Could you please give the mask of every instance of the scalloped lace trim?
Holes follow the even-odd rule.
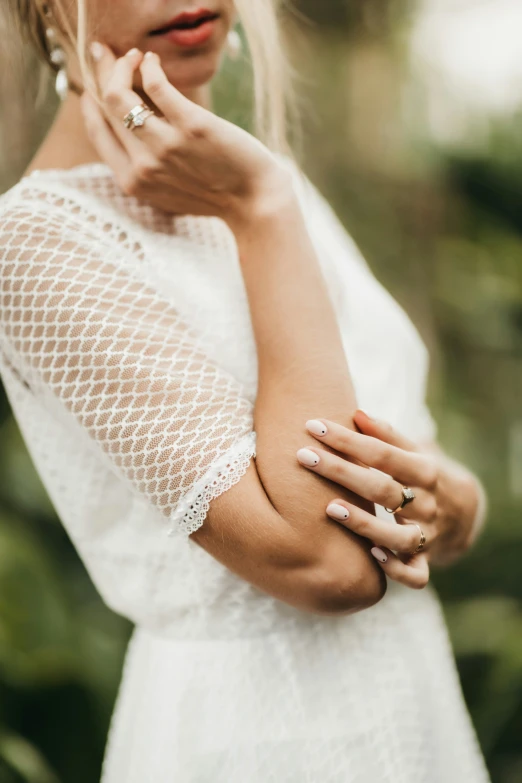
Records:
[[[251,432],[242,438],[236,443],[217,461],[213,464],[207,473],[179,502],[170,517],[171,524],[168,531],[168,535],[174,535],[177,531],[189,535],[197,530],[204,523],[211,501],[232,487],[245,473],[250,463],[251,458],[256,455],[256,432]]]

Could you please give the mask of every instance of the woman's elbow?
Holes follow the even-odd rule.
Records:
[[[320,563],[309,569],[307,576],[307,601],[311,612],[328,615],[339,614],[351,614],[368,608],[379,602],[385,595],[387,586],[385,574],[376,563],[372,563],[370,554],[356,556],[352,562],[346,563],[346,569],[341,572],[337,569],[333,569],[329,563]]]
[[[351,614],[368,608],[379,602],[385,595],[387,586],[386,575],[368,551],[362,540],[352,534],[349,542],[345,536],[335,533],[322,540],[316,538],[313,543],[307,538],[293,536],[277,546],[277,555],[273,558],[278,561],[279,574],[284,573],[284,600],[312,613],[324,615]],[[287,556],[282,560],[283,551]]]

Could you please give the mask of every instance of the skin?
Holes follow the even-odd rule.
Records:
[[[462,467],[452,472],[434,444],[421,448],[359,414],[335,313],[288,173],[259,141],[209,111],[208,83],[219,65],[227,32],[234,20],[231,2],[214,0],[208,9],[222,13],[217,35],[206,46],[189,52],[146,34],[196,3],[152,0],[122,0],[109,4],[94,0],[89,6],[100,42],[92,50],[102,104],[86,92],[81,99],[71,93],[30,169],[71,166],[101,160],[109,164],[122,191],[168,212],[218,216],[226,222],[235,235],[258,351],[258,393],[255,409],[257,456],[239,483],[213,501],[204,524],[192,537],[194,541],[231,570],[264,591],[303,610],[324,614],[356,612],[380,601],[386,590],[384,575],[417,589],[428,583],[430,558],[460,554],[469,544],[478,495],[476,480]],[[392,540],[373,515],[373,504],[384,499],[383,484],[369,481],[376,466],[393,473],[386,490],[387,504],[397,505],[404,476],[415,488],[416,500],[406,508]],[[157,113],[135,132],[123,128],[122,117],[143,98]],[[304,423],[324,412],[329,433],[320,448]],[[410,558],[407,553],[418,545],[419,529],[405,523],[418,518],[426,528],[427,543],[424,551]],[[316,467],[303,469],[296,454],[301,447],[312,448],[320,459]],[[350,511],[349,521],[334,518],[325,511],[333,500]],[[371,556],[372,542],[385,548],[386,563]],[[78,79],[76,65],[71,61],[70,72]]]
[[[358,410],[353,418],[360,432],[354,432],[336,423],[324,419],[307,422],[306,429],[314,438],[335,450],[335,454],[318,447],[298,451],[298,460],[306,468],[360,494],[367,499],[386,508],[396,509],[402,501],[402,487],[407,486],[414,491],[415,499],[394,514],[397,525],[392,525],[339,498],[333,500],[326,512],[354,532],[371,540],[377,547],[372,552],[390,578],[412,586],[412,580],[417,580],[420,587],[429,579],[429,562],[445,566],[463,554],[472,545],[476,532],[476,480],[471,473],[445,456],[435,444],[419,445],[397,432],[388,424]],[[414,571],[406,577],[401,565],[405,560]],[[422,530],[425,540],[421,553],[411,555],[420,544]],[[311,465],[307,455],[311,452],[316,457],[315,464]],[[360,464],[353,464],[350,460],[357,460]],[[360,465],[375,469],[370,471]]]

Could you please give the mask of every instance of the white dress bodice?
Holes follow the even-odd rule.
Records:
[[[485,783],[487,776],[462,697],[439,603],[431,588],[416,593],[393,583],[379,605],[353,616],[318,617],[291,608],[240,579],[195,544],[188,534],[203,524],[210,501],[241,478],[256,450],[252,416],[257,386],[256,346],[234,236],[219,218],[170,217],[121,194],[106,166],[93,165],[66,171],[35,172],[0,198],[1,274],[0,369],[8,397],[33,460],[62,521],[107,605],[137,624],[128,655],[104,765],[103,783],[304,783]],[[428,354],[418,332],[400,307],[378,281],[321,195],[295,170],[295,184],[338,318],[359,405],[417,441],[433,440],[437,431],[425,402]]]

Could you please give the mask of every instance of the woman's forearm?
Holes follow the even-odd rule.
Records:
[[[330,482],[303,470],[296,460],[296,450],[314,442],[303,427],[307,419],[321,416],[336,420],[353,429],[352,415],[356,408],[356,401],[336,316],[299,204],[291,188],[282,188],[275,193],[270,205],[252,213],[235,232],[257,345],[259,378],[255,417],[258,442],[256,463],[261,480],[274,507],[292,526],[300,529],[319,554],[325,546],[349,570],[349,558],[367,563],[369,585],[382,590],[381,574],[368,552],[369,544],[327,518],[324,510],[331,499],[343,496],[369,508],[369,504]]]

